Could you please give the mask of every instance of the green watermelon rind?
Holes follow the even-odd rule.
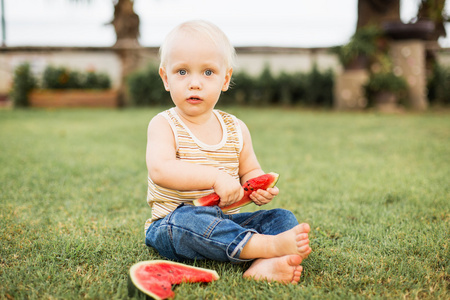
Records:
[[[209,269],[191,266],[184,264],[171,261],[161,260],[152,260],[148,261],[142,261],[135,264],[130,268],[129,275],[129,294],[134,293],[133,287],[142,293],[153,298],[158,300],[167,298],[161,298],[157,295],[148,290],[143,286],[139,283],[134,275],[139,268],[144,265],[155,264],[167,264],[175,266],[182,266],[183,268],[187,268],[191,270],[196,270],[209,273],[213,277],[212,281],[220,279],[220,277],[216,271]],[[130,282],[131,284],[133,286],[130,286]],[[170,284],[173,285],[173,283]]]

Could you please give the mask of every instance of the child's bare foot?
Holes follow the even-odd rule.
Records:
[[[311,253],[311,249],[309,245],[309,241],[308,234],[310,230],[310,226],[306,223],[302,223],[287,231],[279,234],[276,236],[277,240],[273,245],[277,248],[276,252],[282,254],[277,256],[292,254],[296,254],[300,255],[303,259],[307,258],[310,253]]]
[[[268,258],[279,257],[289,255],[299,255],[303,260],[312,252],[309,243],[308,234],[310,230],[310,226],[305,223],[296,226],[289,230],[276,235],[272,235],[254,234],[241,251],[240,258],[243,259]]]
[[[245,271],[243,275],[244,278],[251,278],[256,280],[273,281],[284,283],[289,283],[296,284],[299,282],[302,270],[302,266],[300,264],[302,260],[301,256],[297,255],[287,255],[287,256],[265,259],[259,259],[255,260],[248,270]]]

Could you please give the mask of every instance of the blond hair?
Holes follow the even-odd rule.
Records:
[[[235,61],[235,56],[236,56],[234,47],[231,44],[228,38],[219,27],[209,22],[201,20],[196,20],[192,21],[188,21],[181,24],[174,28],[166,37],[164,41],[159,50],[160,60],[160,67],[165,67],[167,63],[168,57],[169,48],[171,43],[179,33],[192,34],[196,34],[205,37],[209,39],[220,49],[224,52],[224,56],[225,62],[228,68],[233,68]]]

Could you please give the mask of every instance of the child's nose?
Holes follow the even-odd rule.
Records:
[[[201,88],[201,84],[199,76],[194,76],[196,75],[192,76],[189,84],[189,89],[199,89]]]

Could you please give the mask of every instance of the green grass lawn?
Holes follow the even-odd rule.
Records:
[[[450,113],[383,115],[373,113],[349,113],[315,112],[296,110],[234,108],[228,110],[246,122],[252,133],[255,150],[265,171],[280,172],[280,194],[267,208],[282,207],[292,210],[301,222],[310,222],[313,253],[303,262],[304,272],[299,285],[285,285],[244,280],[240,276],[247,266],[207,261],[192,263],[197,266],[215,269],[222,279],[209,285],[185,284],[175,287],[176,299],[356,299],[361,298],[404,299],[449,299],[450,292]],[[0,116],[0,299],[127,299],[127,277],[129,267],[136,262],[161,258],[155,251],[147,249],[143,242],[145,221],[151,213],[146,201],[146,182],[145,149],[147,124],[159,109],[123,110],[2,110]],[[247,206],[244,210],[257,210],[257,206]]]

